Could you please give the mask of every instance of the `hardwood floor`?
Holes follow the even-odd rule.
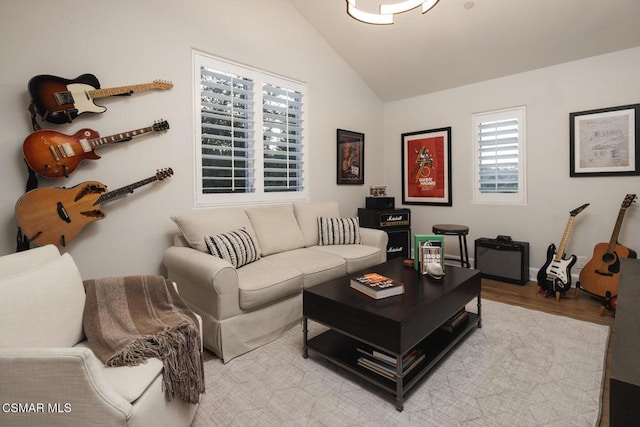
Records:
[[[611,347],[614,331],[614,315],[608,311],[601,315],[600,309],[601,303],[583,291],[576,295],[573,288],[567,292],[566,296],[557,301],[552,297],[545,297],[537,292],[535,282],[529,282],[523,286],[486,279],[482,279],[482,298],[484,298],[503,303],[521,306],[525,308],[542,311],[548,313],[565,316],[581,320],[611,326],[606,361],[606,369],[601,409],[602,413],[600,427],[609,427],[609,373],[611,362]]]

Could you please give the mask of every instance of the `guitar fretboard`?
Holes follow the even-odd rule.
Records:
[[[564,256],[567,243],[573,224],[575,220],[575,216],[570,216],[564,232],[563,237],[556,254],[555,260],[557,261],[562,260]]]
[[[153,126],[147,127],[113,135],[91,139],[87,141],[90,145],[92,149],[106,144],[115,143],[124,141],[132,139],[134,137],[142,135],[154,131]]]
[[[173,87],[172,83],[164,82],[153,82],[143,84],[123,86],[104,89],[95,89],[88,92],[90,97],[93,99],[135,93],[133,92],[145,91],[155,89],[169,89]]]
[[[131,193],[137,188],[158,180],[159,179],[155,176],[148,178],[115,190],[106,193],[100,196],[93,205],[98,205],[102,203],[126,194]]]

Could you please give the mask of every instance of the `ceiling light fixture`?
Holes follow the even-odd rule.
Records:
[[[363,11],[357,8],[356,4],[356,0],[347,0],[347,13],[352,17],[363,22],[373,24],[384,25],[393,23],[393,18],[395,14],[402,13],[413,9],[421,5],[422,7],[422,13],[426,13],[437,4],[439,0],[406,0],[398,3],[386,4],[381,4],[379,8],[381,13],[371,13]]]

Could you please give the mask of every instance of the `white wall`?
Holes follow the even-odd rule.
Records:
[[[171,80],[175,85],[171,91],[138,93],[129,98],[107,98],[97,103],[109,107],[104,114],[78,117],[72,124],[43,126],[70,135],[82,128],[91,128],[105,136],[150,125],[155,119],[165,118],[172,128],[165,134],[144,137],[116,146],[102,147],[102,159],[94,162],[85,161],[69,178],[60,180],[40,179],[40,187],[71,187],[90,180],[99,181],[114,190],[153,175],[157,168],[171,166],[176,174],[165,181],[145,186],[125,198],[106,203],[102,206],[107,218],[88,225],[64,250],[73,255],[85,278],[109,275],[162,273],[161,256],[176,229],[168,216],[193,210],[193,109],[191,52],[193,48],[303,81],[308,83],[307,122],[311,172],[310,197],[312,201],[339,200],[343,215],[355,215],[371,185],[381,181],[372,171],[382,165],[382,103],[362,81],[285,0],[186,0],[177,2],[166,0],[57,1],[24,0],[2,3],[0,18],[2,72],[0,76],[0,195],[0,255],[15,252],[17,226],[14,216],[14,205],[24,191],[27,174],[21,152],[22,142],[32,130],[27,108],[28,103],[27,82],[35,75],[50,74],[70,79],[84,73],[95,73],[103,88],[144,83],[157,79]],[[366,133],[365,186],[336,186],[336,128],[341,128]],[[264,24],[268,19],[277,24]]]
[[[407,132],[452,126],[453,207],[410,205],[414,233],[430,233],[432,225],[438,223],[467,224],[470,228],[469,241],[473,258],[473,241],[480,237],[494,238],[499,234],[511,235],[513,239],[530,242],[530,264],[535,270],[545,263],[547,245],[560,243],[572,209],[586,203],[592,204],[576,218],[567,248],[568,253],[591,258],[595,243],[609,241],[624,196],[628,193],[640,193],[640,177],[569,177],[569,113],[630,104],[639,103],[640,47],[507,77],[386,104],[384,132],[385,150],[385,180],[398,203],[402,201],[400,134]],[[528,200],[527,206],[480,205],[472,203],[473,162],[472,113],[494,110],[521,105],[526,105]],[[620,242],[640,252],[640,215],[635,207],[627,210],[620,235]],[[457,248],[453,239],[446,251],[457,254]]]

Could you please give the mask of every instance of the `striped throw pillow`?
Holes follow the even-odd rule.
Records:
[[[260,259],[260,255],[257,250],[254,240],[244,227],[234,231],[204,237],[205,243],[210,254],[223,259],[229,262],[236,268],[240,267]]]
[[[360,244],[359,221],[358,217],[348,218],[340,218],[318,217],[319,241],[319,245]]]

